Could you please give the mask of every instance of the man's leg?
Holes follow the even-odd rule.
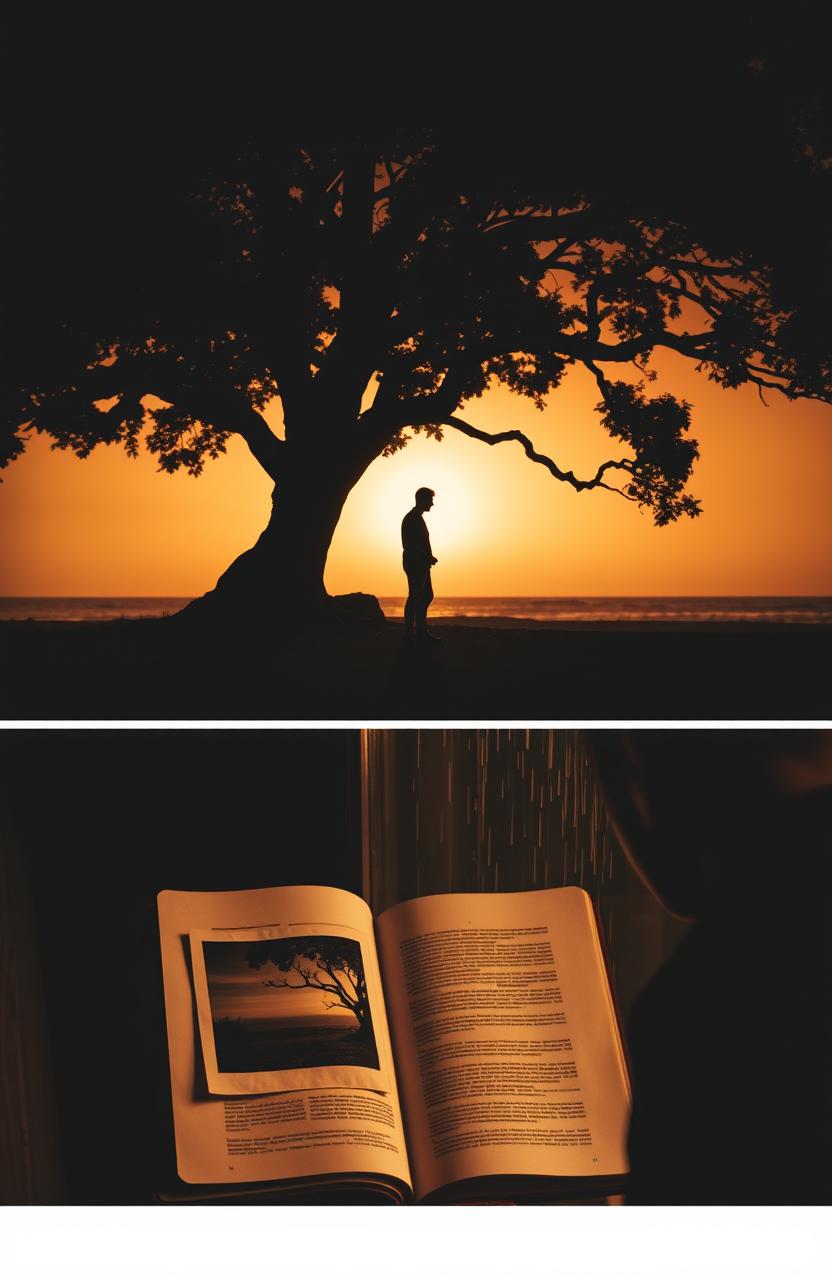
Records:
[[[422,600],[422,630],[427,630],[427,612],[434,597],[430,568],[428,569],[425,579]]]
[[[419,600],[421,589],[421,574],[406,570],[408,585],[408,594],[404,608],[404,620],[405,636],[414,637],[419,609]]]
[[[431,634],[427,628],[427,611],[434,597],[430,570],[429,566],[425,572],[421,587],[415,614],[415,633],[417,637],[429,639],[433,642],[439,642],[439,638]]]

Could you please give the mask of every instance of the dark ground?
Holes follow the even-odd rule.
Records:
[[[214,1021],[213,1026],[219,1072],[238,1073],[267,1072],[320,1067],[360,1066],[378,1070],[379,1062],[372,1030],[367,1034],[360,1034],[356,1025],[344,1032],[343,1019],[328,1026],[325,1022],[306,1027],[286,1027],[286,1019],[277,1019],[258,1026],[263,1020],[230,1019]]]
[[[433,623],[441,645],[404,646],[401,622],[387,621],[368,624],[222,629],[171,618],[94,624],[10,622],[0,623],[0,719],[130,719],[481,720],[832,719],[829,629],[815,625],[703,624],[559,625],[471,620]]]

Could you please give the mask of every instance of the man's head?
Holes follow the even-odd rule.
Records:
[[[420,487],[415,494],[415,506],[418,511],[423,512],[430,510],[433,504],[433,500],[435,495],[433,490],[425,487]]]

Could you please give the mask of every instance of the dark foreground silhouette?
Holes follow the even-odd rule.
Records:
[[[829,628],[815,625],[702,624],[558,625],[493,620],[443,621],[432,625],[442,645],[405,643],[403,623],[363,611],[362,619],[287,625],[275,632],[251,626],[221,627],[192,623],[181,617],[96,624],[7,622],[0,625],[0,665],[5,674],[0,700],[0,719],[157,719],[180,718],[446,720],[452,718],[565,719],[826,719],[832,717],[828,672]]]
[[[253,1072],[286,1070],[336,1065],[341,1066],[356,1065],[371,1068],[378,1068],[378,1057],[370,1029],[362,1029],[354,1022],[345,1028],[343,1019],[296,1020],[294,1026],[291,1019],[260,1019],[252,1020],[227,1018],[213,1023],[218,1069],[223,1072]]]

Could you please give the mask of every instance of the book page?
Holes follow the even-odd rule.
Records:
[[[357,896],[338,890],[311,886],[215,893],[163,891],[158,900],[178,1174],[192,1184],[251,1182],[366,1173],[410,1183],[410,1178],[370,910]]]
[[[451,1182],[478,1177],[553,1176],[573,1178],[626,1173],[626,1137],[630,1089],[590,899],[582,889],[568,888],[520,893],[437,895],[400,904],[381,914],[376,925],[417,1197],[422,1197]]]

